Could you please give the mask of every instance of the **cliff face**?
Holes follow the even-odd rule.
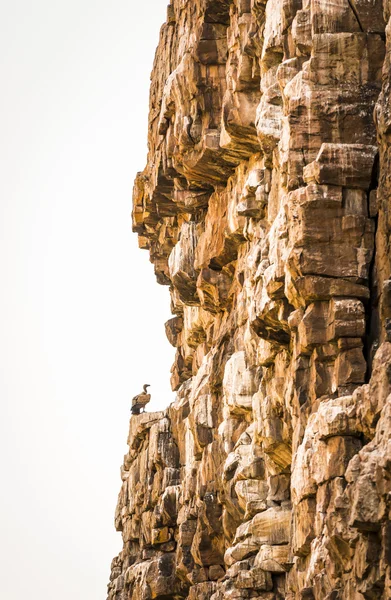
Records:
[[[391,0],[172,0],[157,50],[151,85],[148,165],[135,182],[133,220],[141,247],[149,250],[159,283],[170,285],[173,317],[165,326],[169,340],[178,349],[170,380],[178,399],[163,412],[132,416],[115,524],[123,536],[123,551],[113,560],[109,600],[183,599],[196,600],[286,599],[350,600],[391,599],[391,272],[389,242],[391,223],[391,20]]]

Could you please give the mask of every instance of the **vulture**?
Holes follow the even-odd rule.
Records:
[[[145,406],[149,403],[151,396],[147,392],[147,388],[150,387],[150,384],[144,384],[142,393],[135,396],[132,400],[131,412],[135,415],[140,413],[141,408],[143,408],[143,412],[145,412]]]

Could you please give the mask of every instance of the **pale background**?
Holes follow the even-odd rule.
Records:
[[[0,257],[0,392],[1,396],[0,430],[1,490],[0,499],[0,597],[5,600],[105,600],[111,560],[121,548],[121,535],[114,532],[113,517],[120,483],[119,468],[126,450],[130,400],[145,382],[152,384],[151,409],[166,406],[173,398],[168,384],[174,352],[164,335],[164,322],[170,317],[168,289],[157,285],[147,253],[138,249],[136,236],[131,233],[131,190],[135,173],[145,167],[149,77],[161,23],[165,20],[167,0],[0,0],[0,208],[1,212]]]

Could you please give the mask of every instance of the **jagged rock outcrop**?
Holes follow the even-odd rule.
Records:
[[[366,600],[391,598],[391,215],[391,0],[172,0],[161,34],[151,82],[148,164],[134,184],[133,226],[141,248],[148,249],[159,282],[170,286],[173,317],[166,325],[167,338],[178,349],[170,378],[178,399],[162,412],[132,416],[115,523],[123,538],[124,548],[112,564],[109,600],[239,600],[253,598],[268,600]]]

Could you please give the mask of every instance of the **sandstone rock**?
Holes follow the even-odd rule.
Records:
[[[267,591],[272,589],[272,579],[270,573],[264,571],[260,568],[255,567],[248,571],[243,571],[239,572],[238,576],[235,582],[235,586],[239,588],[249,589],[263,591]]]
[[[259,378],[259,370],[255,369],[248,369],[246,365],[245,352],[237,352],[227,361],[224,373],[223,385],[224,399],[230,411],[234,413],[252,409],[252,399],[253,395],[257,390],[257,386]]]
[[[289,558],[290,552],[290,547],[287,545],[278,545],[274,546],[262,545],[255,559],[255,566],[258,566],[264,570],[273,573],[282,573],[288,570],[290,566],[290,562]]]
[[[390,453],[391,411],[391,223],[389,205],[391,190],[391,4],[389,0],[170,0],[151,77],[148,153],[146,169],[136,177],[133,195],[133,229],[138,235],[140,248],[148,250],[158,282],[169,286],[173,316],[166,324],[167,337],[177,351],[170,379],[177,399],[163,411],[132,416],[114,525],[123,537],[123,549],[112,564],[108,600],[219,600],[261,598],[265,600],[385,600],[391,597],[391,457]]]
[[[196,245],[196,223],[184,223],[181,228],[180,239],[172,251],[169,258],[169,268],[170,278],[175,282],[174,284],[182,301],[188,303],[195,302],[196,282],[197,277],[194,267],[194,253]]]

